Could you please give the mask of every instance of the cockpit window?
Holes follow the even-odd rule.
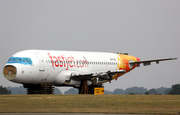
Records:
[[[32,61],[31,58],[25,57],[11,57],[8,61],[7,63],[17,63],[27,65],[32,65]]]

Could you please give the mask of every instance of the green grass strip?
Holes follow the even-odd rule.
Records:
[[[126,114],[178,114],[179,111],[180,113],[180,95],[0,95],[0,113],[97,113]]]

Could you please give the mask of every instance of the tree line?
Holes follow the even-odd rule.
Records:
[[[9,87],[11,86],[6,87],[0,86],[0,94],[27,94],[27,89],[22,86],[16,87]],[[62,94],[62,92],[57,88],[55,88],[54,93],[55,94]]]
[[[168,88],[162,87],[155,89],[153,88],[149,90],[145,89],[147,88],[141,87],[133,87],[125,89],[126,90],[120,89],[116,89],[113,91],[105,90],[104,94],[124,94],[129,95],[127,94],[132,95],[168,95],[166,94],[173,95],[180,95],[180,84],[175,84],[174,86],[173,84],[171,88]],[[0,86],[0,94],[27,94],[27,90],[22,86],[16,87],[6,87]],[[74,94],[78,94],[78,89],[72,88],[64,92],[64,94]],[[55,94],[63,94],[58,88],[55,88],[54,93]]]
[[[5,87],[4,88],[1,84],[0,89],[0,94],[11,94],[11,91],[9,90]]]

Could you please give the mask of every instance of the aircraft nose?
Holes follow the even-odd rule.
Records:
[[[136,57],[137,62],[138,61],[142,61],[140,59]]]

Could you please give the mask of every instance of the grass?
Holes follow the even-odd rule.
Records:
[[[137,114],[178,114],[179,111],[180,113],[180,95],[0,95],[0,113],[110,113],[114,114],[118,113],[125,114],[132,114],[130,113]]]

